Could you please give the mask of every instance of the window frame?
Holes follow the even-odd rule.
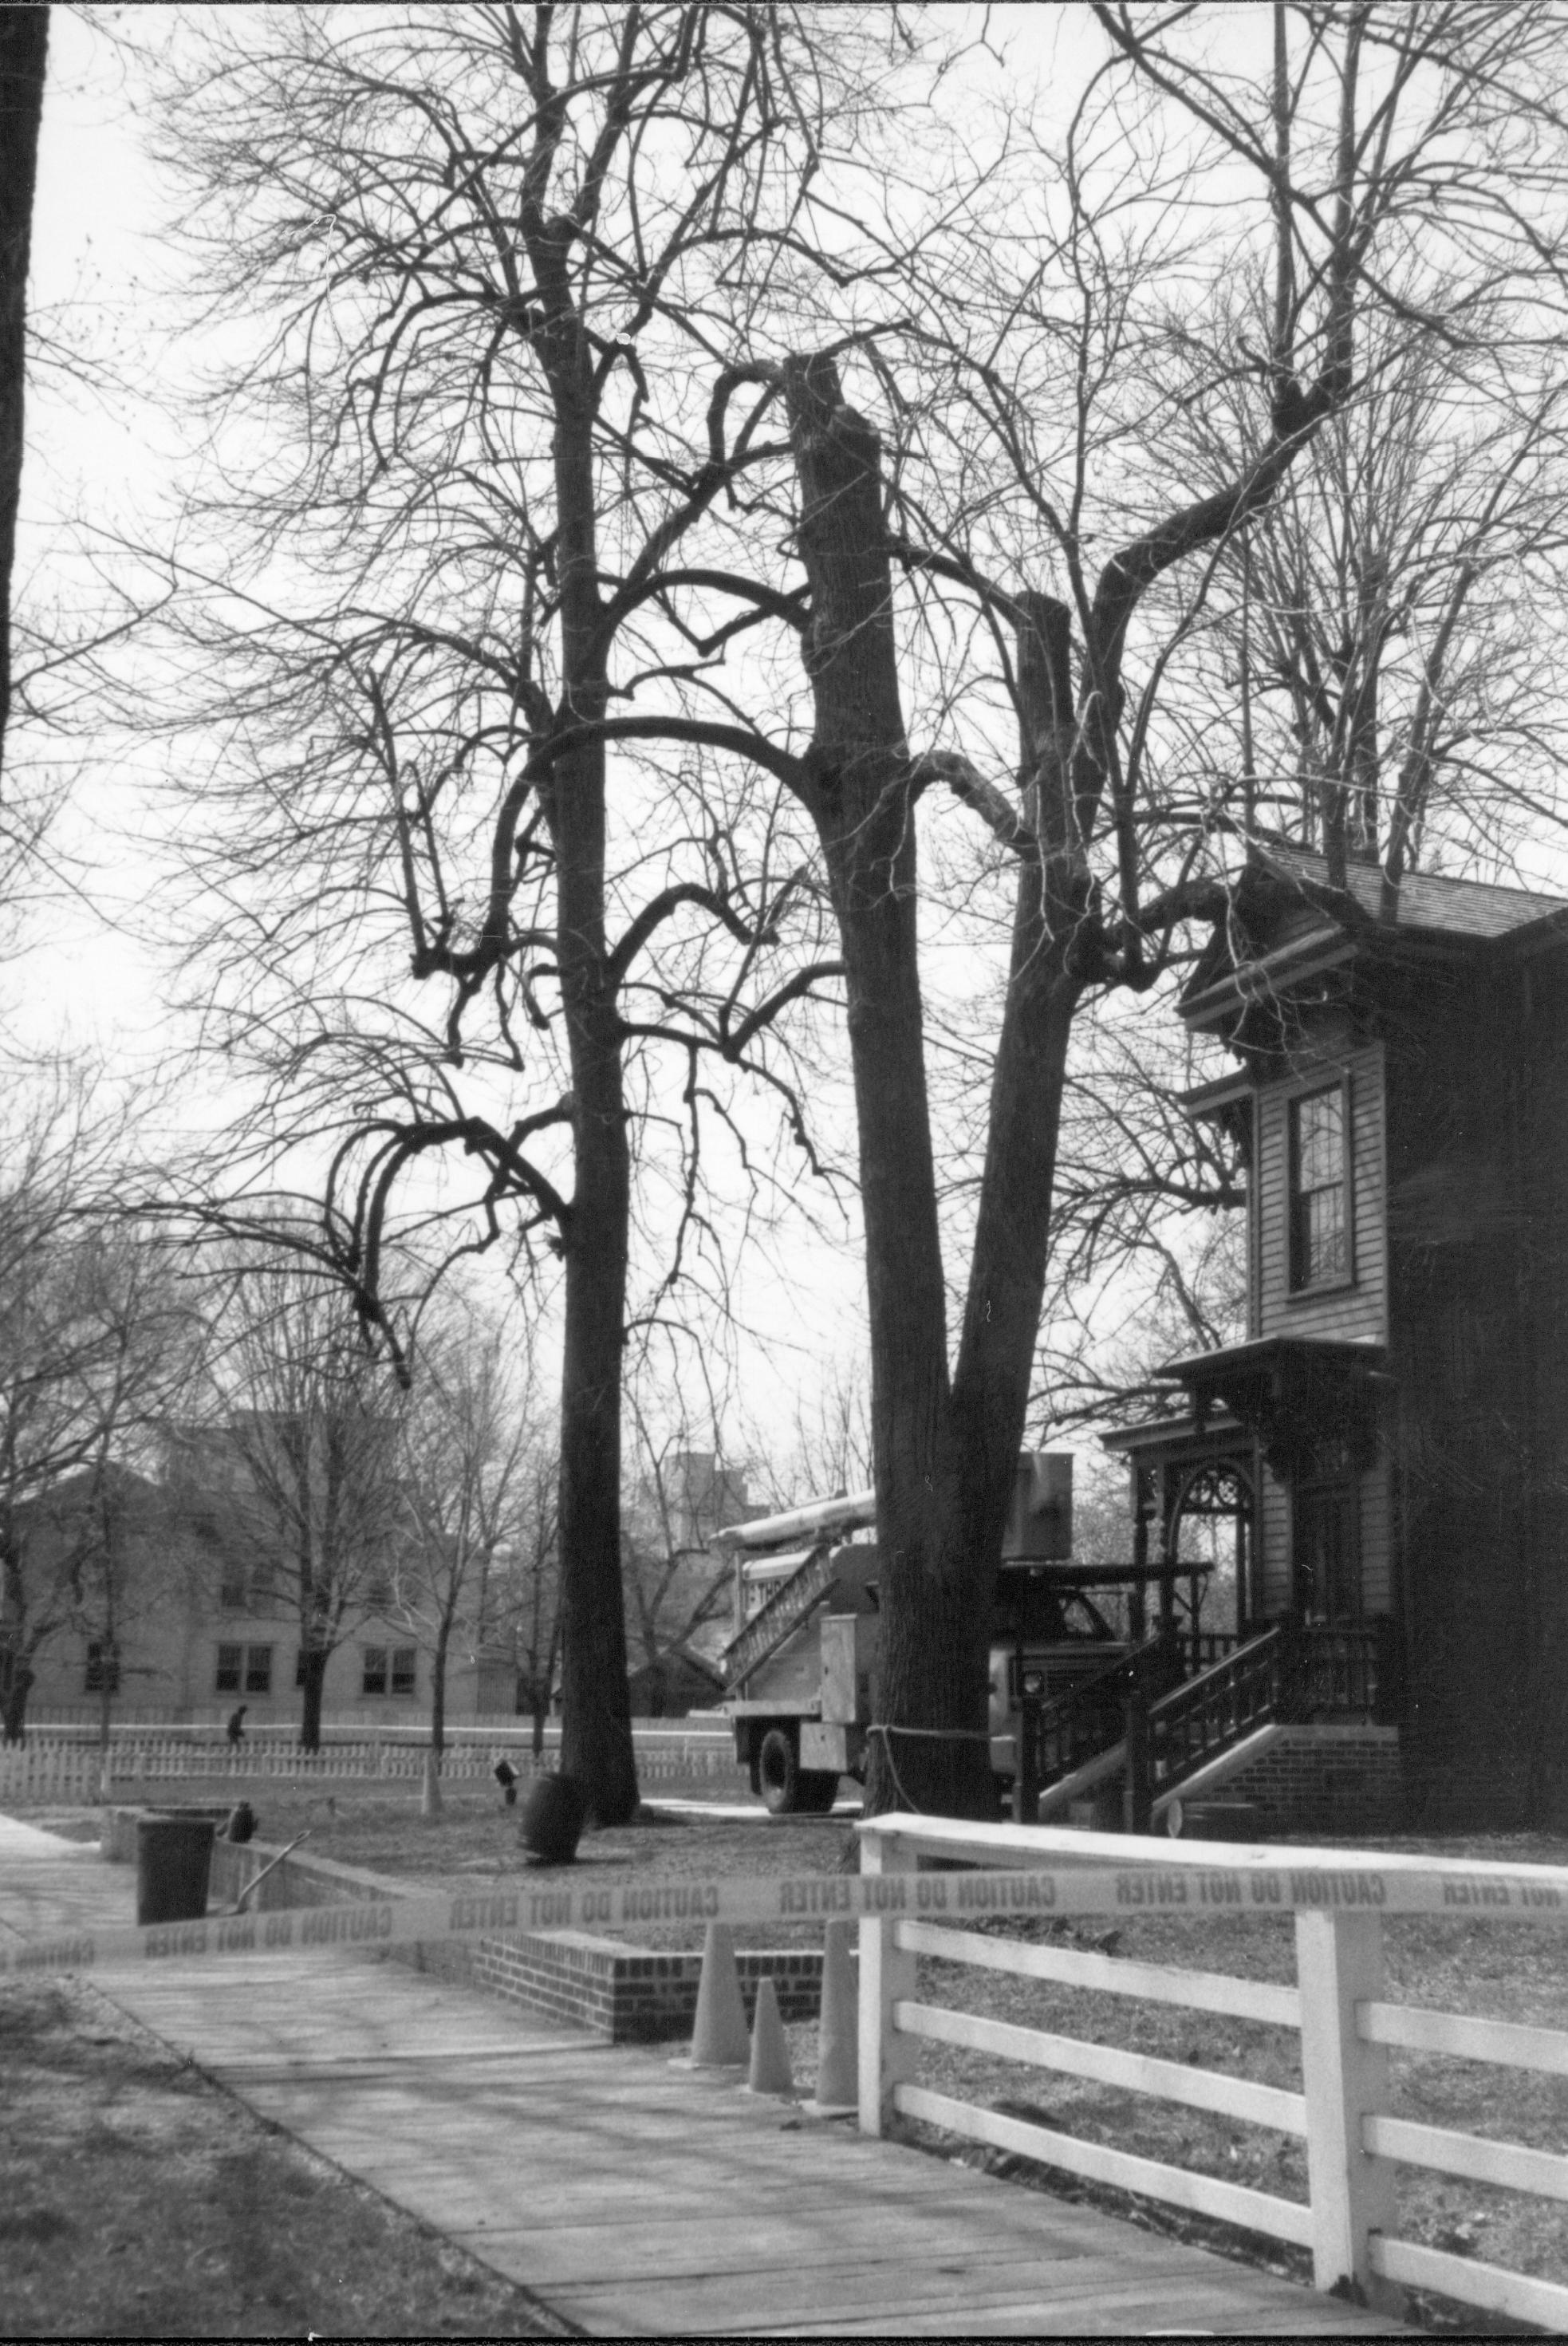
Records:
[[[264,1644],[247,1645],[245,1648],[244,1678],[243,1691],[248,1696],[270,1697],[272,1690],[274,1645],[269,1642]],[[255,1658],[259,1656],[265,1658],[260,1670]]]
[[[416,1645],[389,1649],[388,1695],[400,1699],[413,1699],[417,1697],[418,1651]]]
[[[377,1646],[368,1646],[361,1648],[361,1698],[386,1698],[389,1678],[389,1648]],[[379,1677],[379,1682],[372,1682]]]
[[[84,1668],[84,1693],[97,1695],[118,1693],[120,1683],[120,1659],[118,1648],[113,1640],[94,1639],[87,1642]]]
[[[1291,1302],[1306,1301],[1357,1285],[1354,1162],[1353,1095],[1349,1071],[1343,1070],[1327,1081],[1319,1078],[1295,1088],[1286,1096],[1284,1137],[1287,1298]],[[1308,1278],[1303,1268],[1303,1198],[1327,1193],[1327,1185],[1303,1192],[1299,1180],[1299,1116],[1304,1105],[1331,1096],[1339,1097],[1340,1115],[1339,1179],[1344,1241],[1344,1267],[1332,1274]]]
[[[244,1644],[219,1642],[216,1648],[214,1687],[217,1694],[241,1693],[246,1666]],[[233,1661],[226,1664],[225,1656],[233,1656]]]

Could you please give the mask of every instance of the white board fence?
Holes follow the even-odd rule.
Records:
[[[1381,1913],[1391,1878],[1405,1891],[1429,1877],[1465,1920],[1568,1927],[1568,1869],[1466,1864],[1461,1876],[1417,1858],[1286,1847],[1255,1850],[1021,1826],[980,1826],[895,1814],[860,1825],[863,1872],[915,1873],[922,1859],[993,1868],[1115,1863],[1148,1870],[1129,1879],[1130,1904],[1191,1920],[1206,1912],[1205,1881],[1251,1886],[1313,1876],[1332,1885],[1330,1903],[1296,1908],[1297,1984],[1265,1984],[976,1933],[917,1919],[861,1920],[860,2127],[881,2135],[902,2116],[1082,2177],[1296,2244],[1311,2251],[1316,2285],[1397,2314],[1406,2288],[1421,2289],[1561,2334],[1568,2333],[1568,2287],[1398,2238],[1395,2171],[1399,2164],[1568,2201],[1568,2156],[1410,2121],[1392,2110],[1388,2051],[1391,2045],[1568,2076],[1568,2034],[1392,2004],[1384,1998]],[[1196,2107],[1306,2139],[1309,2198],[1301,2203],[1005,2115],[920,2086],[915,2075],[922,2041],[960,2046]],[[920,1956],[1223,2014],[1299,2031],[1304,2092],[1298,2094],[1220,2073],[921,2002],[916,1989]]]

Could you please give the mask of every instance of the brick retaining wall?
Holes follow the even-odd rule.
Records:
[[[660,1952],[584,1933],[565,1931],[442,1941],[385,1950],[379,1958],[516,2002],[527,2009],[619,2042],[655,2042],[688,2036],[694,2022],[701,1964],[700,1952]],[[253,1907],[268,1911],[407,1897],[424,1885],[297,1852],[285,1857],[260,1885]],[[738,1951],[738,1972],[749,2021],[759,1978],[772,1977],[785,2021],[815,2019],[820,2012],[822,1956],[819,1948]],[[278,1852],[259,1841],[238,1845],[219,1840],[214,1845],[209,1902],[213,1908],[233,1907],[242,1890]],[[134,1862],[136,1808],[106,1810],[103,1854],[113,1862]]]

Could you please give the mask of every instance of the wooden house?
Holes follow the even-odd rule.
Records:
[[[1400,1812],[1417,1827],[1561,1823],[1568,1811],[1568,903],[1517,889],[1417,874],[1386,905],[1377,868],[1352,864],[1345,901],[1316,855],[1256,848],[1237,883],[1232,917],[1201,960],[1181,1004],[1189,1028],[1219,1039],[1238,1062],[1236,1073],[1188,1096],[1188,1111],[1227,1127],[1247,1165],[1247,1325],[1243,1341],[1162,1367],[1186,1409],[1113,1438],[1130,1464],[1140,1546],[1166,1566],[1165,1608],[1239,1646],[1280,1622],[1316,1657],[1318,1702],[1296,1721],[1381,1749],[1398,1772]],[[1218,1514],[1236,1529],[1234,1617],[1220,1622],[1188,1566],[1194,1515]],[[1389,1822],[1386,1765],[1369,1809]]]

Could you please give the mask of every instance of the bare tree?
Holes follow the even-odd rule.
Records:
[[[60,1632],[93,1627],[115,1596],[118,1564],[104,1542],[105,1523],[120,1515],[125,1474],[146,1459],[161,1420],[194,1371],[198,1333],[188,1297],[165,1255],[144,1233],[115,1218],[126,1162],[127,1123],[102,1086],[79,1066],[58,1065],[31,1096],[19,1078],[15,1095],[20,1111],[0,1183],[0,1716],[5,1740],[20,1740],[38,1652]]]
[[[733,1566],[714,1559],[709,1546],[717,1532],[759,1511],[748,1504],[746,1471],[726,1463],[716,1448],[698,1445],[684,1412],[675,1425],[655,1426],[636,1391],[630,1396],[637,1473],[624,1515],[623,1564],[633,1649],[657,1698],[665,1676],[702,1632],[727,1614]]]
[[[557,1528],[558,1461],[555,1445],[532,1448],[525,1460],[516,1514],[508,1545],[499,1551],[488,1589],[484,1625],[487,1649],[510,1661],[517,1707],[531,1718],[533,1754],[536,1760],[544,1754],[545,1725],[557,1693],[561,1632],[561,1592]]]
[[[1387,11],[1369,6],[1275,11],[1273,56],[1217,55],[1212,21],[1095,8],[1112,47],[1055,158],[1063,209],[1022,252],[999,232],[977,249],[975,277],[994,267],[992,289],[948,307],[954,366],[942,389],[888,398],[889,442],[846,398],[830,355],[787,359],[781,372],[800,495],[799,546],[812,596],[807,654],[816,731],[794,783],[822,842],[847,967],[867,1251],[879,1536],[883,1548],[884,1721],[912,1731],[901,1780],[921,1807],[962,1811],[986,1808],[983,1610],[1026,1409],[1044,1280],[1064,1075],[1080,1006],[1108,989],[1153,990],[1196,923],[1224,923],[1229,902],[1207,799],[1174,787],[1161,722],[1217,569],[1355,390],[1359,315],[1423,316],[1404,274],[1419,235],[1442,241],[1445,275],[1420,292],[1456,337],[1504,298],[1516,334],[1554,311],[1564,161],[1557,110],[1562,28],[1552,9]],[[916,801],[934,784],[951,789],[978,817],[1015,876],[1013,944],[1004,1005],[990,1060],[989,1105],[956,1358],[949,1358],[942,1229],[924,1066]],[[913,579],[932,632],[965,588],[1019,725],[1017,780],[1005,790],[960,749],[910,754],[895,576]],[[1164,290],[1174,264],[1211,287],[1267,241],[1272,301],[1262,350],[1221,350],[1208,374],[1173,360],[1206,345],[1205,321],[1172,317]],[[1218,393],[1217,377],[1249,386],[1253,428],[1230,438],[1224,480],[1192,495],[1156,425],[1162,407]],[[1487,175],[1522,108],[1540,151],[1532,171],[1552,226],[1526,231]],[[1192,250],[1195,202],[1211,168],[1241,233],[1227,253]],[[1324,898],[1350,921],[1362,917],[1331,844]],[[955,410],[966,431],[924,464],[921,445]],[[943,467],[984,482],[961,503],[943,488]],[[900,390],[885,345],[867,391]],[[1169,142],[1180,126],[1201,142],[1173,170]],[[868,1790],[873,1806],[894,1796],[879,1762]],[[1060,576],[1063,597],[1030,583],[1033,566]],[[937,709],[945,717],[962,699],[949,674]]]
[[[1013,117],[1004,151],[928,238],[863,230],[840,184],[830,241],[812,209],[859,117],[859,87],[779,13],[703,9],[521,17],[471,11],[450,78],[430,70],[450,19],[290,30],[290,47],[242,50],[188,135],[246,301],[283,276],[329,289],[282,317],[277,362],[253,379],[307,425],[296,474],[251,501],[265,548],[311,549],[339,589],[319,628],[321,751],[243,800],[253,870],[297,882],[299,840],[353,842],[308,903],[353,927],[387,902],[406,920],[414,971],[448,987],[444,1063],[423,1062],[397,1112],[367,1115],[341,1169],[341,1266],[374,1314],[382,1214],[411,1167],[453,1147],[484,1168],[483,1215],[517,1205],[565,1259],[562,1505],[566,1756],[606,1819],[633,1799],[615,1513],[630,1196],[628,1041],[683,1052],[694,1116],[705,1073],[745,1061],[770,1012],[819,985],[834,959],[759,974],[785,900],[754,843],[794,841],[809,826],[840,933],[858,1126],[885,1631],[884,1728],[911,1736],[898,1775],[923,1807],[986,1805],[985,1602],[1029,1402],[1070,1047],[1084,1005],[1118,989],[1148,998],[1230,904],[1221,849],[1247,821],[1245,793],[1183,762],[1177,721],[1225,566],[1356,392],[1369,320],[1473,348],[1479,332],[1546,347],[1558,321],[1561,24],[1554,7],[1450,0],[1419,12],[1363,4],[1263,13],[1093,11],[1106,46],[1062,137]],[[975,823],[974,887],[1012,901],[1000,1022],[972,1060],[986,1100],[956,1280],[929,1104],[921,862],[944,793]],[[667,769],[691,750],[779,785],[744,825],[698,826],[615,938],[609,755],[657,743],[667,792],[632,793],[633,820],[694,803]],[[554,1020],[564,1036],[565,1087],[494,1113],[460,1085],[484,1012],[494,1070],[531,1075]],[[652,976],[647,1016],[627,1007],[631,970],[699,919],[738,951],[722,985]],[[299,668],[239,705],[255,735],[300,720]],[[341,1027],[283,1018],[283,1059],[324,1059]],[[274,895],[259,913],[249,976],[283,960]],[[1233,286],[1267,283],[1264,336],[1237,326]],[[1362,918],[1331,835],[1324,902]],[[769,646],[804,653],[804,724]],[[280,623],[257,578],[247,585],[258,640]],[[1201,408],[1223,467],[1187,461]],[[993,780],[1003,723],[1019,743],[1012,781]],[[364,819],[363,774],[378,775],[380,824]],[[674,178],[656,119],[685,144]]]
[[[372,1357],[341,1288],[300,1260],[272,1258],[253,1243],[222,1274],[226,1292],[214,1310],[219,1331],[208,1404],[176,1426],[170,1477],[183,1494],[222,1490],[235,1543],[294,1607],[299,1629],[302,1749],[320,1749],[324,1678],[330,1657],[366,1614],[389,1579],[407,1528],[396,1472],[402,1394],[382,1363]]]
[[[392,1569],[390,1613],[430,1657],[431,1749],[437,1760],[443,1750],[447,1672],[454,1634],[473,1641],[476,1662],[494,1637],[510,1591],[496,1585],[529,1542],[541,1447],[549,1429],[534,1384],[529,1332],[457,1291],[447,1291],[439,1319],[427,1318],[414,1354],[412,1388],[400,1416],[397,1474],[409,1525]]]
[[[579,7],[321,15],[311,9],[220,23],[219,59],[180,92],[174,138],[199,181],[219,296],[273,321],[276,339],[240,388],[269,422],[296,425],[274,472],[249,468],[225,518],[248,531],[253,559],[190,623],[204,662],[227,629],[226,693],[239,714],[221,761],[257,752],[232,812],[219,950],[243,996],[223,1039],[265,1060],[280,1086],[351,1064],[362,1112],[343,1117],[331,1243],[365,1312],[375,1316],[385,1219],[436,1155],[472,1170],[475,1239],[520,1223],[565,1264],[561,1480],[563,1759],[606,1821],[635,1807],[619,1560],[620,1413],[635,1129],[647,1137],[650,1099],[677,1100],[682,1247],[701,1227],[706,1119],[723,1139],[738,1075],[772,1087],[804,1147],[802,1102],[769,1043],[774,1019],[837,971],[812,942],[818,902],[769,733],[744,721],[722,662],[763,624],[801,625],[805,606],[748,552],[749,480],[779,454],[776,368],[758,355],[827,283],[864,274],[866,241],[813,185],[874,106],[880,32],[776,7]],[[392,1015],[370,1037],[363,950],[372,933],[443,1006]],[[210,881],[221,781],[202,808],[202,879]],[[330,582],[315,608],[284,607],[308,566]],[[321,983],[323,929],[360,966]],[[317,981],[303,999],[296,944]]]

